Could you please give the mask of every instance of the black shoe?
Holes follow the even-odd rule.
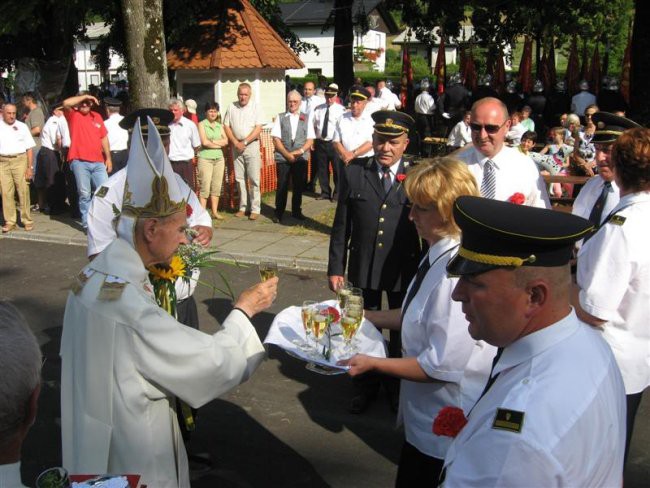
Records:
[[[292,217],[297,220],[303,221],[306,220],[306,217],[300,212],[296,213],[292,213]]]
[[[282,217],[276,214],[274,214],[272,218],[272,222],[275,223],[281,223],[282,219]]]
[[[352,398],[350,405],[348,409],[349,413],[354,414],[360,414],[365,412],[374,399],[374,395],[363,394],[359,394]]]
[[[336,193],[334,193],[330,199],[330,202],[334,202],[338,200],[338,194]]]
[[[324,194],[322,193],[314,198],[317,200],[329,200],[330,198],[331,197],[327,194]]]

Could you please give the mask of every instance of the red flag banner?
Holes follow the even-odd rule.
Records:
[[[400,91],[400,100],[402,104],[402,110],[406,110],[407,105],[409,101],[408,98],[410,92],[413,85],[413,72],[408,49],[408,43],[404,45],[402,60],[402,75],[401,79],[402,81]]]
[[[503,94],[505,92],[506,78],[503,50],[499,47],[497,53],[495,73],[493,80],[494,84],[493,85],[499,94]]]
[[[477,88],[477,77],[475,64],[472,50],[470,49],[466,59],[465,82],[465,86],[471,91],[475,91]]]
[[[620,86],[620,91],[623,97],[628,105],[630,102],[630,84],[631,62],[631,44],[632,46],[631,29],[627,45],[624,53],[622,70]]]
[[[580,80],[589,80],[589,68],[588,51],[585,39],[583,41],[582,60],[581,64],[580,75]]]
[[[601,73],[601,69],[599,53],[598,45],[596,43],[592,57],[589,80],[590,86],[590,91],[598,96],[600,85]]]
[[[446,76],[446,55],[444,37],[441,29],[440,32],[440,40],[436,60],[434,71],[434,76],[436,77],[437,87],[437,92],[439,95],[443,93],[445,88]]]
[[[572,40],[568,62],[567,66],[566,77],[567,89],[569,94],[573,95],[578,92],[579,74],[579,64],[578,55],[577,40],[575,35]]]
[[[547,54],[544,50],[539,65],[539,70],[537,74],[537,78],[541,81],[546,91],[550,90],[550,76],[548,66]]]
[[[519,82],[523,93],[531,93],[532,89],[532,43],[533,45],[532,38],[527,36],[525,40],[521,61],[519,67]]]

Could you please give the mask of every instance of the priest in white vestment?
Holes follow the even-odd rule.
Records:
[[[142,483],[152,487],[190,487],[187,458],[175,411],[176,396],[196,409],[250,378],[264,356],[264,349],[250,320],[253,315],[270,306],[277,293],[277,277],[258,284],[242,293],[220,331],[211,335],[184,326],[157,305],[146,267],[158,263],[168,263],[180,244],[187,243],[186,195],[182,195],[155,126],[149,118],[149,140],[145,149],[139,123],[134,130],[129,157],[123,206],[117,225],[118,238],[81,271],[67,301],[61,344],[62,369],[61,406],[63,465],[70,473],[115,474],[140,474]]]

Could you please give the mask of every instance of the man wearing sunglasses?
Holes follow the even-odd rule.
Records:
[[[550,203],[544,181],[532,160],[514,148],[507,147],[504,143],[511,124],[506,106],[497,98],[487,97],[474,102],[471,113],[470,124],[473,146],[460,154],[459,158],[467,163],[468,168],[475,178],[483,197],[505,201],[511,200],[517,194],[524,195],[524,204],[544,208],[550,208]]]

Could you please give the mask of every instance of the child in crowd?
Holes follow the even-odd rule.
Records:
[[[565,175],[569,175],[569,156],[573,151],[573,147],[565,143],[565,131],[563,127],[555,127],[549,132],[552,138],[552,142],[544,147],[539,153],[543,155],[547,154],[551,156],[561,168],[557,174]],[[553,183],[551,192],[553,196],[561,197],[563,188],[570,196],[573,191],[573,185]]]

